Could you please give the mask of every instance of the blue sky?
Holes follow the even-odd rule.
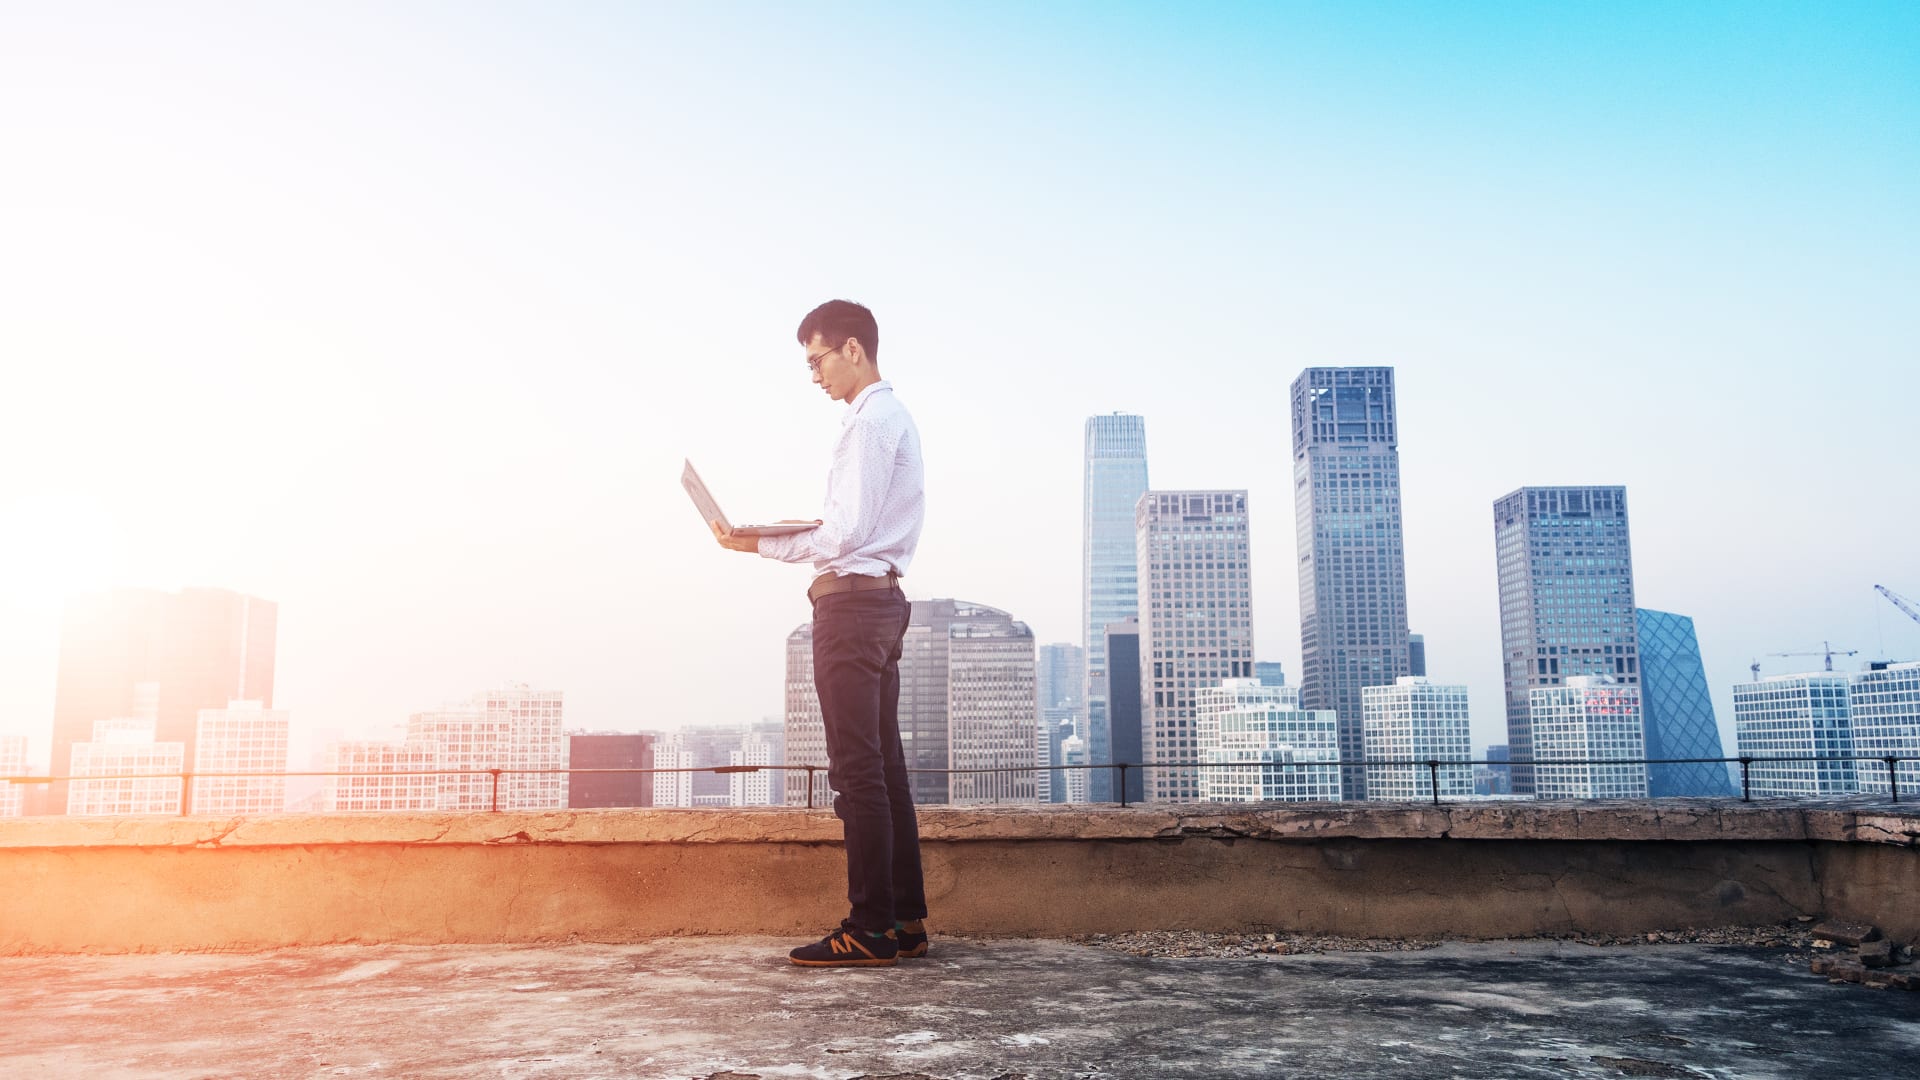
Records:
[[[8,371],[0,502],[0,727],[46,741],[59,595],[72,586],[224,584],[283,604],[279,701],[304,728],[379,734],[410,712],[508,678],[566,689],[572,722],[599,728],[670,727],[778,714],[783,636],[806,617],[803,571],[729,557],[702,534],[675,482],[688,455],[737,517],[807,515],[817,502],[838,410],[806,383],[791,328],[820,299],[847,295],[879,312],[883,361],[927,439],[931,516],[909,592],[1006,607],[1046,641],[1078,637],[1080,424],[1091,412],[1143,412],[1155,485],[1249,489],[1258,649],[1297,672],[1298,632],[1285,389],[1304,365],[1389,363],[1399,370],[1412,621],[1428,638],[1433,676],[1469,684],[1478,742],[1502,739],[1491,501],[1521,484],[1626,483],[1642,604],[1694,615],[1721,711],[1753,656],[1832,640],[1871,655],[1920,656],[1920,630],[1871,593],[1874,582],[1920,597],[1914,477],[1920,222],[1920,10],[1910,5],[848,5],[420,5],[10,6],[0,16],[0,361]]]

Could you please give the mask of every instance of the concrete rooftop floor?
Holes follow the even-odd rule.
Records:
[[[1909,1077],[1920,1050],[1920,994],[1828,984],[1785,951],[1683,945],[1597,948],[1561,942],[1450,943],[1429,951],[1159,960],[1059,941],[935,938],[935,955],[885,970],[805,970],[784,961],[792,941],[741,937],[664,940],[637,945],[325,947],[262,953],[0,958],[0,1070],[10,1076],[173,1077],[856,1078],[1214,1077],[1328,1075],[1383,1077]]]

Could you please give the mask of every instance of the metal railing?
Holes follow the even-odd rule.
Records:
[[[1813,755],[1699,758],[1557,758],[1502,761],[1471,759],[1363,759],[1356,761],[1310,761],[1101,763],[991,767],[958,769],[908,768],[911,775],[1011,775],[1106,770],[1113,774],[1118,806],[1131,806],[1127,791],[1129,770],[1138,770],[1143,779],[1150,770],[1194,770],[1227,769],[1255,771],[1298,769],[1343,770],[1374,768],[1425,768],[1431,804],[1442,804],[1440,769],[1483,767],[1499,769],[1557,767],[1604,767],[1700,764],[1739,765],[1742,801],[1751,802],[1754,766],[1816,762],[1873,762],[1885,766],[1890,801],[1900,803],[1899,764],[1920,761],[1917,755]],[[501,777],[566,775],[617,775],[734,774],[767,772],[806,773],[806,807],[815,808],[815,789],[826,764],[777,764],[668,768],[522,768],[260,772],[175,772],[74,776],[12,776],[0,778],[10,785],[39,785],[59,782],[100,784],[131,780],[180,780],[180,814],[191,814],[193,782],[211,780],[268,780],[302,778],[350,779],[376,781],[408,777],[485,776],[489,778],[489,812],[500,812]]]

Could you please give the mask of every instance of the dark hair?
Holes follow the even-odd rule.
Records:
[[[847,300],[831,300],[816,307],[804,317],[797,330],[797,340],[804,346],[810,344],[816,332],[829,348],[838,348],[845,345],[849,338],[857,338],[863,346],[868,359],[876,365],[879,345],[877,323],[872,312],[864,306]]]

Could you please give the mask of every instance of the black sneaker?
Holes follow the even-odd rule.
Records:
[[[897,924],[894,932],[898,943],[898,956],[902,958],[920,958],[926,956],[929,946],[929,939],[923,920],[911,920],[901,924]]]
[[[843,921],[840,927],[818,942],[794,949],[789,954],[791,962],[797,965],[822,967],[893,966],[900,950],[892,929],[879,936],[854,928],[850,922]]]

